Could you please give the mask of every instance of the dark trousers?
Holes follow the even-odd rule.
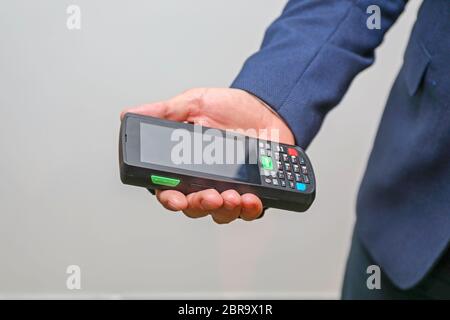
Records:
[[[407,290],[402,290],[396,287],[388,278],[382,270],[382,266],[380,266],[381,283],[381,289],[369,289],[367,283],[368,278],[373,274],[373,270],[367,273],[367,268],[372,265],[378,265],[369,255],[354,232],[350,253],[348,258],[342,291],[342,299],[346,300],[351,299],[450,299],[450,250],[447,251],[430,272],[418,285],[411,289]],[[373,284],[372,279],[370,279],[369,283]]]

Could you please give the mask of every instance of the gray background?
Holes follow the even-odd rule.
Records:
[[[236,0],[146,1],[44,1],[2,0],[0,4],[0,169],[0,297],[28,296],[139,297],[257,297],[338,298],[353,224],[356,193],[388,91],[400,66],[408,35],[415,18],[419,1],[412,2],[377,52],[378,63],[357,78],[341,105],[329,114],[324,126],[309,150],[318,178],[317,201],[306,215],[272,210],[261,220],[249,223],[241,221],[219,227],[210,219],[190,220],[179,214],[164,211],[145,190],[123,185],[119,181],[117,146],[120,111],[125,107],[167,98],[191,87],[204,86],[228,87],[247,56],[259,47],[265,27],[280,13],[285,1]],[[66,267],[73,263],[82,268],[82,289],[77,292],[66,289]],[[66,27],[68,4],[80,5],[82,14],[82,30],[70,32]]]

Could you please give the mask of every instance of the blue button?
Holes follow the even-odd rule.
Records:
[[[307,188],[306,184],[302,183],[296,183],[296,189],[300,191],[305,191]]]

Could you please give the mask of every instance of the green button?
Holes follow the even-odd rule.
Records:
[[[273,168],[272,158],[267,156],[261,156],[261,163],[263,167],[263,169],[270,170],[274,169]]]
[[[160,176],[155,175],[151,175],[151,180],[153,184],[163,185],[166,186],[173,187],[177,186],[180,182],[180,179],[171,178]]]

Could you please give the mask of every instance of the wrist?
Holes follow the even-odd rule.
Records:
[[[264,108],[263,115],[263,120],[264,128],[270,130],[274,129],[278,131],[277,137],[274,137],[274,139],[270,139],[271,136],[274,136],[271,134],[268,136],[269,140],[279,140],[281,142],[294,145],[295,143],[295,138],[290,128],[286,122],[278,113],[278,112],[263,100],[250,92],[240,89],[238,89],[244,92],[255,100]]]

